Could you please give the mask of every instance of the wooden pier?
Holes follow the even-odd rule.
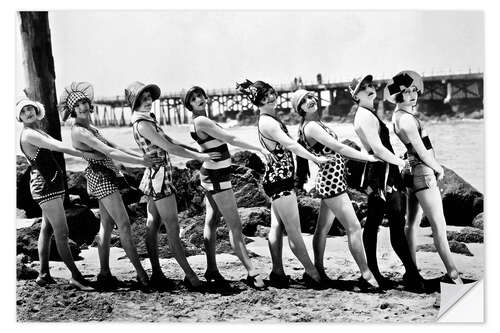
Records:
[[[466,113],[483,109],[483,73],[469,73],[463,74],[424,76],[424,93],[419,98],[419,110],[428,115],[435,115],[457,113]],[[278,109],[286,113],[291,110],[291,94],[298,88],[304,88],[317,94],[319,98],[319,103],[330,116],[345,116],[352,110],[353,102],[347,88],[349,82],[330,83],[303,85],[299,87],[295,84],[283,85],[275,85],[278,95]],[[255,114],[256,109],[246,97],[233,89],[219,89],[213,90],[207,89],[206,91],[209,96],[208,107],[208,116],[212,119],[224,120],[229,119],[236,119],[239,114]],[[117,126],[128,126],[131,112],[126,103],[124,96],[118,96],[114,98],[103,98],[95,100],[95,111],[92,115],[92,120],[95,125],[100,127]],[[184,91],[162,95],[159,100],[153,103],[153,112],[161,125],[187,124],[190,119],[190,112],[182,105],[182,98]],[[379,80],[375,79],[374,83],[377,88],[378,101],[383,99],[383,89],[388,79]],[[390,110],[394,108],[389,102],[378,103],[378,109]]]

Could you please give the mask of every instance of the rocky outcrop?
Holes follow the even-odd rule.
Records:
[[[484,212],[481,213],[477,215],[476,216],[472,222],[472,226],[479,229],[483,230],[484,228]]]
[[[484,241],[484,237],[483,230],[477,228],[471,227],[464,227],[463,229],[457,232],[458,231],[449,231],[447,232],[447,236],[448,240],[454,240],[459,242],[468,243],[483,243]]]
[[[452,253],[456,253],[461,254],[468,256],[473,256],[473,255],[465,244],[458,241],[452,240],[450,241],[449,242],[450,250]],[[417,251],[428,252],[437,252],[437,250],[434,244],[422,244],[417,246]]]

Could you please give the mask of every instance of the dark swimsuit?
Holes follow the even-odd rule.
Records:
[[[93,158],[83,157],[88,163],[88,167],[83,171],[87,180],[87,192],[99,199],[102,199],[114,193],[120,189],[128,186],[126,181],[122,173],[116,166],[110,157],[106,156],[101,160],[91,159]],[[89,132],[100,141],[107,145],[109,145],[108,141],[95,128],[89,129],[77,123],[72,126],[81,127]],[[89,152],[96,152],[94,149]]]
[[[405,157],[408,161],[411,168],[403,170],[403,175],[405,186],[409,188],[414,193],[437,186],[437,181],[434,170],[424,163],[410,142],[406,143],[403,136],[398,126],[399,118],[396,112],[393,123],[394,133],[398,136],[405,146],[407,150]],[[411,115],[417,123],[418,133],[424,145],[427,150],[432,150],[433,147],[429,137],[423,128],[419,120],[412,114],[404,110],[397,110]]]
[[[224,191],[232,188],[231,181],[231,156],[229,152],[227,144],[205,133],[207,137],[206,139],[201,139],[196,132],[195,120],[194,120],[190,131],[191,137],[200,145],[202,153],[218,152],[221,154],[221,158],[203,162],[200,172],[201,185],[212,194]]]
[[[333,158],[330,161],[321,165],[316,178],[315,188],[321,198],[325,199],[335,197],[346,192],[347,186],[345,176],[345,158],[340,154],[336,152],[319,142],[317,142],[311,147],[307,141],[304,131],[305,126],[310,122],[306,122],[299,127],[299,139],[304,142],[306,149],[318,156],[325,156]],[[337,140],[339,139],[336,134],[328,127],[319,121],[317,123],[331,136]]]
[[[268,138],[262,134],[258,124],[258,134],[261,145],[272,154],[275,156],[276,161],[272,160],[266,164],[266,170],[263,179],[263,187],[266,194],[271,200],[275,200],[281,197],[290,195],[294,188],[294,179],[295,169],[293,156],[291,152],[285,149],[275,140]],[[280,120],[273,116],[265,114],[260,115],[263,116],[267,116],[274,119],[279,123],[282,130],[288,135],[288,130],[284,124]],[[276,144],[274,149],[270,150],[262,138],[264,138],[270,141],[274,141]]]
[[[65,193],[64,188],[64,183],[62,170],[55,159],[51,150],[39,147],[34,158],[29,157],[24,151],[20,141],[20,147],[22,152],[27,159],[31,167],[30,178],[30,191],[33,198],[39,205],[51,200],[58,198],[63,198]],[[41,131],[36,131],[44,135],[48,136],[47,134]]]

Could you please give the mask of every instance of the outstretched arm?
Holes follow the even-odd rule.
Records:
[[[129,154],[120,150],[105,144],[99,140],[86,129],[82,128],[74,129],[74,138],[92,148],[106,155],[115,160],[128,163],[139,164],[148,166],[151,164],[145,162],[143,158],[138,156]]]
[[[378,159],[371,155],[365,152],[359,151],[351,147],[340,142],[327,133],[317,122],[309,122],[304,129],[305,136],[312,138],[317,141],[338,153],[347,157],[353,159],[372,162],[378,161]]]
[[[324,163],[330,159],[323,157],[317,157],[308,151],[301,145],[297,142],[290,138],[281,128],[277,122],[261,118],[261,131],[268,137],[280,143],[284,147],[299,156],[312,161],[318,164]]]
[[[24,140],[33,145],[53,151],[55,151],[82,158],[82,157],[87,156],[96,159],[102,159],[102,156],[93,153],[83,152],[67,146],[60,141],[48,136],[43,135],[36,131],[32,130],[28,131],[25,131],[23,135]]]
[[[215,158],[220,157],[220,153],[211,153],[211,155],[207,154],[190,151],[176,144],[172,141],[170,141],[162,135],[159,135],[155,128],[147,122],[142,121],[138,125],[138,129],[141,134],[155,145],[161,148],[170,153],[178,156],[206,161],[210,160],[211,158]]]
[[[403,160],[395,155],[384,146],[381,141],[378,132],[378,127],[379,125],[377,120],[373,118],[373,116],[365,113],[361,113],[356,117],[359,117],[359,129],[363,134],[367,140],[369,145],[375,156],[389,163],[404,167],[405,163]]]
[[[234,135],[229,133],[221,127],[217,126],[214,122],[209,119],[205,117],[198,117],[196,120],[196,127],[204,132],[209,135],[219,140],[232,145],[239,147],[256,151],[260,151],[263,150],[259,147],[244,141]]]

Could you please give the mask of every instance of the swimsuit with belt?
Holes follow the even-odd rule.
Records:
[[[62,170],[55,159],[51,150],[39,147],[37,147],[37,152],[33,158],[26,154],[23,149],[21,141],[20,143],[20,147],[23,154],[26,158],[31,167],[30,176],[30,191],[33,198],[39,205],[51,200],[64,197],[64,183]],[[44,131],[36,131],[43,135],[49,137]]]
[[[347,185],[345,177],[345,159],[342,155],[319,142],[316,142],[313,146],[309,145],[305,134],[304,129],[310,122],[306,120],[299,128],[299,139],[304,143],[307,150],[318,156],[324,156],[333,158],[330,161],[321,165],[316,178],[315,188],[320,197],[325,199],[335,197],[347,191]],[[338,140],[338,136],[327,126],[319,121],[317,123],[331,136],[336,140]]]
[[[275,140],[266,137],[261,132],[258,123],[258,135],[261,145],[273,155],[274,155],[275,159],[270,161],[266,164],[266,169],[263,178],[263,187],[266,194],[271,200],[275,200],[281,197],[286,196],[291,194],[294,188],[294,179],[295,169],[293,155],[291,152],[285,149]],[[261,114],[260,117],[265,116],[272,118],[279,123],[282,130],[289,136],[287,127],[280,120],[273,116],[266,114]],[[263,138],[276,143],[274,150],[269,149]]]
[[[411,115],[417,124],[418,133],[426,149],[430,150],[434,153],[432,144],[428,135],[418,119],[411,113],[404,110],[396,110],[394,114],[393,125],[395,134],[398,136],[405,146],[407,150],[405,154],[405,159],[409,162],[410,169],[403,170],[403,174],[405,185],[413,191],[414,193],[437,185],[437,181],[435,177],[435,173],[433,169],[428,166],[423,162],[403,131],[399,127],[400,116],[405,113]]]
[[[152,143],[139,132],[138,125],[141,121],[145,121],[151,123],[154,127],[158,135],[162,136],[170,142],[172,142],[171,138],[166,135],[154,118],[152,118],[150,114],[145,112],[134,111],[131,120],[133,128],[133,133],[135,141],[144,154],[147,154],[153,158],[160,158],[161,162],[154,164],[151,168],[146,168],[142,179],[139,188],[144,194],[151,197],[156,201],[167,197],[175,193],[175,187],[173,186],[172,167],[168,152]]]
[[[231,181],[231,156],[229,152],[227,144],[205,133],[206,137],[205,139],[201,139],[197,133],[195,124],[197,120],[194,120],[190,132],[191,137],[198,143],[201,149],[202,153],[206,153],[217,152],[221,154],[221,158],[203,162],[200,172],[200,178],[202,187],[204,188],[212,194],[218,193],[232,188]]]
[[[106,156],[101,160],[92,159],[85,156],[83,157],[88,163],[88,167],[84,170],[84,174],[87,180],[87,192],[99,199],[102,199],[124,188],[129,187],[123,175],[110,157]],[[109,145],[108,141],[101,135],[97,128],[93,127],[87,128],[77,123],[72,126],[80,127],[91,133],[93,136],[106,145]],[[98,152],[95,150],[87,151],[79,149],[80,151],[91,152]]]

